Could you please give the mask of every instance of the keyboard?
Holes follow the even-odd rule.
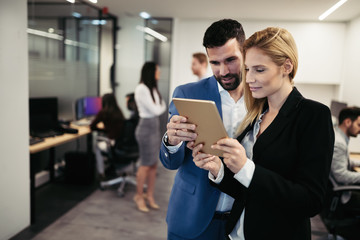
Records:
[[[40,142],[43,142],[45,140],[42,138],[36,138],[30,137],[29,140],[29,144],[32,145],[36,144]]]
[[[91,123],[93,119],[89,119],[83,118],[85,119],[82,119],[72,122],[74,125],[79,126],[89,126]]]
[[[64,133],[60,131],[49,129],[47,130],[35,130],[31,131],[31,136],[37,138],[44,138],[57,136],[65,134]]]

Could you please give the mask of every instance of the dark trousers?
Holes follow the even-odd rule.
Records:
[[[225,226],[226,220],[216,219],[212,219],[212,220],[209,225],[203,233],[199,236],[195,238],[191,239],[181,237],[174,234],[170,232],[168,232],[168,240],[224,240],[229,239],[225,234]]]

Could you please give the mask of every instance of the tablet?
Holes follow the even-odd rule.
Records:
[[[180,115],[188,118],[188,122],[196,125],[196,132],[198,136],[195,141],[195,145],[203,142],[204,146],[202,152],[218,156],[222,156],[222,151],[218,150],[211,149],[211,145],[215,144],[219,139],[228,137],[221,118],[214,101],[204,100],[191,99],[177,98],[173,98],[173,102]]]

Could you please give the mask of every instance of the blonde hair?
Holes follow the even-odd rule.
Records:
[[[298,55],[296,46],[295,41],[290,33],[286,29],[275,27],[269,27],[265,29],[257,32],[256,32],[245,41],[243,48],[243,55],[246,60],[246,52],[251,48],[256,48],[261,50],[268,56],[269,56],[276,65],[282,66],[288,58],[292,62],[293,68],[289,75],[290,80],[292,84],[297,71],[298,65]],[[244,98],[246,107],[248,111],[242,123],[239,127],[237,133],[242,133],[248,125],[252,123],[254,120],[259,118],[263,110],[264,105],[268,99],[266,98],[256,99],[253,97],[248,84],[245,84],[244,89]],[[242,72],[243,80],[247,81],[246,80],[246,74],[245,67],[243,64],[242,68]]]

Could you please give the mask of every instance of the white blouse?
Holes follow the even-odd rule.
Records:
[[[162,114],[166,110],[166,106],[164,100],[160,101],[160,97],[155,89],[152,90],[155,99],[155,103],[153,100],[149,89],[145,84],[141,83],[135,88],[135,99],[139,114],[140,118],[151,118],[156,117]]]

